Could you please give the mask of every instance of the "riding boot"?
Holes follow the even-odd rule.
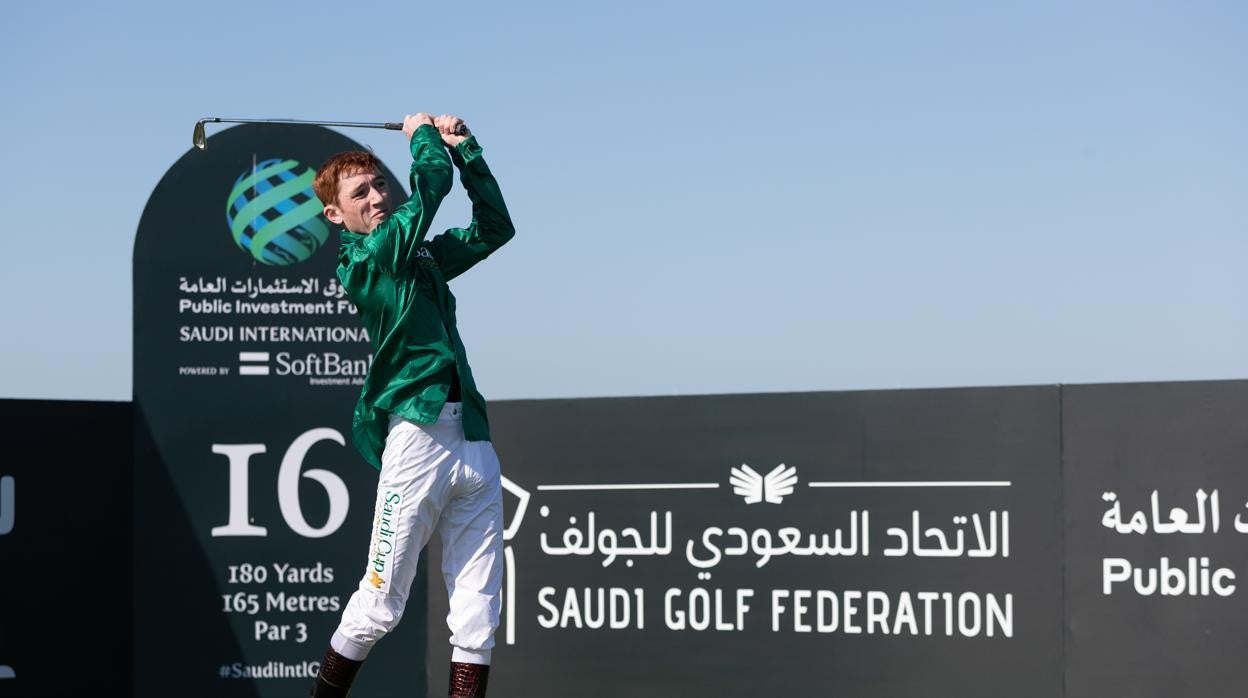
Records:
[[[490,665],[477,664],[452,661],[450,665],[450,674],[448,698],[485,698]]]
[[[331,647],[327,650],[318,672],[311,693],[311,698],[346,698],[349,694],[351,686],[363,662],[349,659],[340,654]]]

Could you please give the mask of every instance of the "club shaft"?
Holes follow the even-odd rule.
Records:
[[[248,119],[211,117],[203,119],[202,122],[225,123],[269,123],[314,125],[331,127],[366,128],[376,128],[394,130],[401,130],[403,124],[395,122],[340,122],[277,118],[265,119]]]
[[[248,119],[213,117],[208,117],[198,120],[194,128],[192,142],[195,147],[201,150],[205,149],[207,141],[204,127],[204,123],[259,123],[282,124],[311,125],[331,127],[356,128],[375,128],[391,130],[403,130],[405,124],[398,122],[345,122],[323,121],[279,118],[265,119]],[[469,132],[461,121],[454,132],[458,135],[467,136]]]

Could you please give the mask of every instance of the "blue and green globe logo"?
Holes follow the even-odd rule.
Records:
[[[292,265],[308,259],[327,241],[329,230],[321,215],[323,206],[311,187],[316,171],[295,161],[274,158],[260,162],[238,177],[228,198],[226,210],[227,218],[235,243],[259,262],[271,265]]]

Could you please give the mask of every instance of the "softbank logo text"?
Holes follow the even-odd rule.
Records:
[[[279,352],[272,355],[268,352],[256,351],[239,352],[239,375],[267,376],[271,374],[281,376],[354,377],[361,377],[367,374],[371,366],[373,358],[372,353],[363,359],[348,359],[335,352],[309,353],[303,356],[297,356],[287,352]],[[270,365],[271,359],[275,366]]]
[[[15,478],[11,476],[2,476],[0,480],[0,535],[6,535],[13,530],[15,518]]]

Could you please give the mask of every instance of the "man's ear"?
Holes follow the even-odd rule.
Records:
[[[341,211],[333,204],[324,205],[323,213],[326,218],[336,225],[342,225],[344,221]]]

